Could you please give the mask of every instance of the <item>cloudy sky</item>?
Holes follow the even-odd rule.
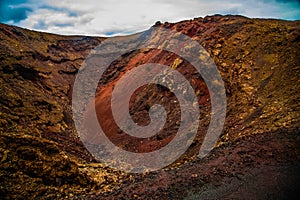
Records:
[[[147,29],[157,21],[166,22],[175,22],[186,19],[191,19],[195,17],[203,17],[207,15],[220,14],[238,14],[258,18],[275,18],[291,20],[300,20],[300,5],[299,0],[207,0],[109,0],[0,0],[0,22],[36,30],[62,34],[73,34],[96,35],[104,36],[129,34]]]

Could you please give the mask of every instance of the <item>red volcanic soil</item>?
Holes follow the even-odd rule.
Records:
[[[238,141],[234,145],[217,148],[212,151],[209,156],[202,160],[191,161],[184,164],[178,164],[164,170],[147,174],[138,175],[138,177],[135,181],[124,185],[121,190],[118,190],[113,193],[103,193],[92,196],[93,198],[110,199],[126,197],[132,199],[181,199],[184,197],[188,199],[295,199],[299,193],[298,189],[299,185],[299,161],[295,161],[293,157],[295,152],[295,142],[299,147],[299,139],[283,130],[280,132],[248,138],[247,142],[242,140]]]
[[[159,104],[164,106],[168,115],[167,122],[162,130],[157,134],[149,138],[138,138],[130,136],[122,131],[113,119],[114,119],[111,108],[111,97],[113,89],[116,84],[123,75],[138,65],[138,63],[146,63],[150,61],[159,64],[171,65],[177,57],[171,53],[163,52],[160,50],[151,50],[146,53],[136,52],[131,56],[122,60],[122,65],[127,67],[124,67],[119,74],[120,67],[116,66],[111,66],[114,70],[110,73],[104,73],[103,77],[116,77],[107,84],[100,85],[97,91],[95,102],[91,102],[90,107],[95,106],[99,122],[104,132],[111,141],[116,145],[128,151],[137,152],[150,152],[161,148],[169,143],[174,137],[178,130],[180,119],[180,108],[178,103],[174,94],[167,89],[160,88],[152,85],[144,86],[135,91],[129,103],[129,109],[132,114],[132,118],[138,125],[146,125],[150,123],[150,119],[147,109],[154,104]],[[198,97],[198,102],[201,107],[206,107],[209,111],[209,92],[203,80],[199,77],[192,76],[192,74],[198,74],[185,60],[180,68],[178,66],[178,71],[184,74],[186,74],[189,81],[195,91],[199,91],[202,95]],[[87,109],[85,120],[88,124],[90,121],[89,116],[91,116],[90,111],[93,108]],[[136,80],[130,80],[134,82]],[[115,75],[117,72],[118,76]]]
[[[72,118],[72,93],[74,81],[79,69],[93,48],[99,45],[105,38],[73,36],[62,36],[31,31],[11,26],[0,24],[0,191],[0,199],[185,199],[292,199],[298,197],[300,157],[300,130],[299,92],[300,60],[298,55],[300,36],[300,22],[264,19],[251,19],[240,16],[223,16],[217,15],[174,23],[156,23],[155,27],[171,29],[185,34],[200,43],[209,54],[217,66],[225,86],[227,103],[225,124],[221,136],[212,151],[203,159],[197,157],[200,148],[210,122],[211,98],[206,85],[202,78],[187,61],[182,60],[174,54],[155,49],[143,49],[127,53],[112,63],[99,81],[96,94],[85,113],[85,122],[88,126],[91,109],[96,108],[97,119],[108,138],[117,146],[130,152],[151,152],[168,144],[176,135],[180,122],[180,107],[174,94],[167,89],[156,85],[148,85],[140,88],[132,94],[129,105],[129,111],[134,122],[140,125],[150,124],[149,109],[153,104],[160,104],[165,108],[167,115],[166,123],[160,132],[147,139],[132,137],[119,128],[113,118],[110,104],[112,92],[117,83],[126,73],[142,64],[149,63],[158,63],[172,67],[185,76],[195,91],[198,99],[200,115],[198,132],[189,149],[174,163],[160,170],[138,174],[126,173],[97,162],[81,142]]]

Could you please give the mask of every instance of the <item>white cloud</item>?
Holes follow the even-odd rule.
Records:
[[[120,1],[116,0],[46,0],[47,6],[36,8],[25,20],[21,21],[19,25],[24,27],[62,34],[106,35],[115,33],[118,34],[127,34],[147,29],[157,21],[165,21],[174,22],[186,19],[220,13],[221,14],[240,14],[252,17],[268,17],[283,18],[289,15],[290,12],[282,12],[286,4],[282,3],[276,3],[275,0],[266,1],[252,0],[231,0],[227,1],[219,0],[204,1],[200,0],[127,0]],[[295,12],[299,14],[297,10]]]

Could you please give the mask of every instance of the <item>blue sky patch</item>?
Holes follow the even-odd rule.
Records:
[[[0,22],[4,22],[3,23],[11,21],[14,23],[16,23],[27,18],[27,14],[30,12],[32,12],[32,9],[27,5],[25,5],[29,2],[25,0],[1,0],[0,3]]]

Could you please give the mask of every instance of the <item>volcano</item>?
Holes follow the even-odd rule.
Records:
[[[110,64],[97,84],[94,96],[84,113],[87,125],[93,109],[95,109],[98,121],[107,137],[115,146],[129,152],[138,153],[153,152],[166,146],[175,138],[181,124],[180,111],[186,107],[181,107],[176,96],[169,88],[156,84],[149,84],[135,90],[128,103],[130,115],[133,121],[140,126],[146,126],[152,121],[149,112],[155,104],[163,105],[166,113],[166,122],[160,132],[148,138],[139,138],[128,135],[115,121],[111,106],[112,92],[121,78],[134,69],[144,64],[153,63],[168,66],[183,75],[189,82],[195,92],[200,114],[196,135],[191,142],[188,149],[173,162],[161,169],[149,172],[131,173],[110,166],[98,160],[93,153],[89,152],[74,123],[72,107],[74,83],[80,71],[84,69],[86,59],[109,38],[101,37],[75,36],[64,36],[33,31],[0,23],[0,169],[0,199],[63,199],[67,198],[76,199],[290,199],[297,197],[299,185],[300,149],[300,92],[300,61],[299,57],[300,35],[300,21],[290,21],[270,19],[252,19],[241,16],[215,15],[175,23],[157,22],[153,27],[158,30],[171,30],[189,37],[203,47],[216,66],[224,84],[224,90],[226,97],[226,115],[223,129],[221,134],[211,151],[203,158],[199,158],[198,154],[211,121],[213,95],[203,77],[193,68],[192,64],[174,53],[153,48],[139,49],[124,53]],[[137,79],[129,79],[128,86]]]

